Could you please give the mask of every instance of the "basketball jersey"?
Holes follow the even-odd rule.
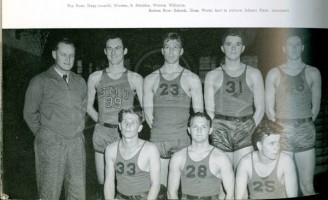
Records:
[[[225,70],[221,67],[223,74],[223,80],[222,85],[215,94],[215,114],[238,117],[248,116],[253,114],[253,93],[249,88],[246,81],[247,64],[244,71],[240,76],[236,77],[232,77],[227,74]]]
[[[119,146],[120,142],[118,143],[117,152],[117,156],[115,162],[115,168],[117,184],[117,190],[121,193],[128,196],[133,195],[137,195],[145,192],[149,192],[150,187],[151,183],[150,176],[150,172],[143,171],[139,168],[138,163],[139,155],[145,144],[146,140],[138,152],[131,158],[127,160],[126,160],[122,157],[120,152],[119,150]]]
[[[187,125],[190,112],[189,113],[191,99],[185,92],[181,86],[181,78],[184,70],[174,79],[170,81],[165,79],[159,69],[159,74],[160,78],[159,85],[154,95],[153,100],[153,122],[151,132],[151,141],[158,141],[173,140],[181,138],[187,134]]]
[[[258,175],[255,169],[253,161],[253,153],[251,153],[252,163],[252,177],[248,184],[248,186],[250,194],[250,199],[272,199],[283,198],[287,198],[285,187],[283,184],[281,184],[277,176],[277,171],[280,155],[279,156],[275,166],[272,172],[266,177],[262,177]]]
[[[278,67],[281,76],[279,85],[277,88],[275,96],[276,100],[276,104],[275,108],[276,112],[276,118],[287,119],[308,118],[312,117],[311,105],[312,99],[312,93],[311,89],[306,80],[305,71],[306,65],[301,72],[294,76],[286,74],[283,70]]]
[[[203,159],[197,162],[192,160],[189,155],[187,146],[186,158],[186,162],[181,175],[181,184],[182,194],[197,196],[211,196],[219,194],[219,187],[221,183],[221,179],[217,178],[214,174],[211,173],[209,165],[209,159],[211,154],[215,148],[213,148],[207,156]]]
[[[97,87],[97,92],[99,116],[99,121],[105,122],[107,123],[118,124],[118,114],[121,109],[125,109],[129,108],[133,106],[135,93],[131,88],[130,83],[129,85],[127,74],[128,74],[128,70],[122,73],[121,77],[117,79],[113,79],[109,77],[105,69],[104,68],[101,78]]]

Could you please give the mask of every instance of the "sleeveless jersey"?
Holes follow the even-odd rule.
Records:
[[[279,158],[280,156],[279,154],[278,160],[272,172],[266,177],[262,177],[257,174],[254,166],[253,159],[253,153],[251,154],[252,162],[252,177],[248,185],[249,190],[250,194],[250,199],[270,199],[287,198],[287,196],[284,185],[279,182],[277,175],[277,167],[279,162]]]
[[[99,121],[114,124],[118,124],[118,114],[121,109],[125,109],[129,108],[133,106],[135,93],[131,88],[130,84],[129,84],[127,75],[128,71],[123,72],[120,78],[116,79],[111,79],[108,75],[105,68],[102,73],[101,79],[97,87],[97,92],[99,116]]]
[[[188,151],[188,146],[187,148],[187,153],[186,162],[181,175],[181,184],[182,194],[197,196],[211,196],[219,194],[219,187],[221,183],[221,180],[211,173],[209,165],[209,159],[212,152],[215,148],[214,147],[206,157],[200,161],[193,161],[190,157]]]
[[[191,99],[185,92],[181,86],[181,77],[183,73],[184,69],[178,76],[178,77],[170,81],[166,80],[163,76],[160,70],[159,71],[160,80],[159,85],[154,95],[153,100],[153,113],[154,117],[151,132],[151,141],[158,141],[173,140],[181,138],[187,134],[187,125],[190,112],[189,113]]]
[[[305,75],[305,71],[306,65],[301,72],[295,76],[287,75],[289,74],[284,73],[282,69],[278,68],[281,76],[279,85],[277,88],[275,96],[276,102],[275,110],[276,110],[276,118],[287,119],[308,118],[312,117],[311,105],[312,99],[312,94],[311,89],[306,80]]]
[[[215,114],[238,117],[248,116],[253,114],[253,93],[249,88],[246,82],[246,77],[247,65],[244,71],[239,77],[230,77],[222,67],[223,76],[223,80],[222,85],[219,89],[215,94]]]
[[[119,145],[118,143],[117,153],[117,157],[115,163],[115,168],[117,183],[117,190],[121,193],[128,196],[134,195],[138,195],[144,192],[149,192],[150,187],[151,183],[150,176],[150,172],[143,171],[139,168],[138,163],[139,155],[146,142],[146,140],[138,152],[130,159],[126,160],[122,157],[120,152],[119,149]]]

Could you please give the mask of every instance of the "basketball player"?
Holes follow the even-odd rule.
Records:
[[[259,70],[241,62],[240,58],[245,49],[244,38],[243,33],[237,29],[230,29],[222,38],[222,44],[221,49],[225,56],[225,61],[223,65],[207,73],[205,80],[204,92],[206,111],[213,120],[213,133],[211,136],[212,144],[227,153],[233,164],[235,169],[241,157],[253,150],[251,139],[252,134],[255,128],[260,122],[264,114],[264,88],[262,76]]]
[[[87,111],[90,116],[97,124],[96,124],[93,136],[93,143],[95,151],[95,158],[97,177],[99,185],[98,194],[103,194],[104,174],[104,153],[106,146],[113,142],[118,141],[120,137],[118,130],[118,112],[122,109],[132,107],[134,103],[135,94],[137,94],[140,103],[142,104],[142,90],[143,78],[138,74],[126,69],[124,65],[124,56],[129,50],[124,46],[122,38],[118,35],[108,35],[106,39],[106,45],[104,52],[108,60],[108,67],[100,71],[96,71],[89,76],[88,83],[88,104]],[[98,112],[94,107],[94,102],[96,93],[97,94],[98,104]]]
[[[221,181],[226,192],[226,199],[234,199],[234,174],[231,162],[226,154],[220,150],[209,144],[209,136],[212,132],[211,123],[211,118],[205,113],[197,112],[191,116],[188,131],[191,135],[192,141],[191,145],[177,152],[172,156],[170,164],[168,187],[168,199],[178,199],[178,191],[181,180],[182,199],[209,199],[217,200],[219,197]]]
[[[173,153],[189,145],[190,143],[190,139],[187,133],[187,126],[189,115],[191,101],[194,112],[203,111],[203,101],[201,81],[198,76],[179,64],[179,58],[183,55],[184,51],[181,37],[176,33],[169,33],[164,37],[162,52],[165,61],[163,66],[146,77],[144,83],[144,107],[146,120],[151,129],[151,135],[150,140],[156,144],[160,152],[161,158],[161,183],[162,185],[161,194],[166,194],[165,188],[167,184],[168,167],[169,159]]]
[[[311,195],[315,194],[313,184],[313,180],[315,164],[315,130],[314,121],[319,113],[321,100],[321,76],[319,70],[307,64],[302,61],[302,54],[304,47],[302,37],[297,33],[291,31],[290,35],[286,39],[282,50],[286,54],[287,62],[278,67],[274,68],[269,71],[266,80],[266,112],[269,119],[276,122],[281,125],[284,129],[281,140],[281,150],[287,152],[291,155],[294,155],[296,164],[299,174],[300,187],[303,195]]]
[[[114,199],[115,195],[115,187],[117,183],[116,199],[129,199],[133,200],[150,199],[156,199],[160,189],[160,157],[156,145],[138,138],[138,134],[142,128],[143,114],[140,108],[131,108],[122,110],[119,114],[119,125],[122,135],[122,139],[109,145],[106,149],[105,157],[106,163],[104,193],[105,199]]]
[[[288,198],[297,197],[298,192],[296,171],[293,159],[288,154],[280,152],[279,145],[280,134],[282,127],[276,124],[264,121],[263,120],[256,130],[253,135],[253,141],[254,147],[258,150],[248,154],[241,159],[237,169],[236,180],[236,191],[235,195],[236,199],[247,199],[247,185],[251,199],[269,199]]]

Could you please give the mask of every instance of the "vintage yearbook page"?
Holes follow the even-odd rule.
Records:
[[[116,198],[127,199],[130,195],[141,199],[155,194],[159,199],[176,198],[190,199],[249,198],[244,194],[247,187],[251,198],[307,197],[314,198],[328,195],[325,185],[328,174],[328,83],[326,79],[328,63],[327,55],[328,39],[328,2],[324,0],[110,0],[2,0],[1,65],[1,138],[0,199],[97,199],[112,198],[111,187],[111,174],[121,175],[127,172],[127,183],[117,178]],[[144,147],[123,146],[134,140],[126,139],[126,129],[119,128],[118,111],[133,105],[143,108],[145,120],[135,130],[135,141],[149,141]],[[205,139],[200,140],[188,123],[188,117],[197,112],[204,112],[208,115],[202,128]],[[277,142],[262,148],[266,140],[256,141],[254,134],[265,131],[268,139],[271,132],[280,132]],[[122,161],[127,148],[130,152],[129,159],[138,154],[136,163],[123,164],[115,159],[122,153]],[[135,186],[131,184],[137,171],[150,175],[148,179],[143,175]],[[137,149],[147,148],[148,143],[153,149],[148,152]],[[125,144],[111,147],[118,140]],[[218,184],[208,184],[211,177],[215,180]],[[215,146],[213,154],[207,152],[211,146]],[[262,180],[255,180],[254,172]],[[106,147],[116,151],[105,151]],[[270,180],[272,174],[277,178]]]

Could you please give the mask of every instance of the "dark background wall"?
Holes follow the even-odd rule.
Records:
[[[181,29],[56,29],[28,30],[32,32],[40,31],[49,33],[43,52],[38,55],[29,53],[22,48],[12,45],[12,41],[16,38],[9,37],[10,33],[20,34],[25,30],[3,30],[3,95],[3,187],[5,193],[9,194],[10,198],[29,199],[37,199],[33,145],[33,136],[22,118],[25,92],[31,78],[49,67],[53,62],[51,51],[55,40],[63,36],[69,36],[75,40],[77,49],[76,58],[83,61],[83,71],[82,76],[87,80],[89,73],[87,65],[93,63],[93,72],[96,67],[102,68],[106,66],[106,58],[103,52],[105,43],[104,38],[107,33],[117,31],[124,36],[125,45],[128,49],[128,53],[125,57],[131,70],[135,71],[144,76],[152,72],[153,68],[161,66],[164,61],[159,50],[162,44],[162,37],[166,32],[173,31],[180,33],[184,39],[184,53],[181,64],[195,72],[199,73],[199,58],[203,56],[213,56],[222,59],[223,55],[220,50],[221,36],[225,29],[199,28],[185,28]],[[321,111],[316,122],[317,135],[316,148],[316,169],[315,186],[317,192],[324,192],[323,180],[327,179],[328,165],[328,94],[326,77],[328,64],[327,53],[325,49],[328,45],[328,30],[322,29],[305,29],[305,46],[305,50],[303,54],[303,60],[307,63],[317,67],[321,72],[323,79],[323,90]],[[265,78],[268,70],[283,63],[285,58],[281,48],[281,38],[288,29],[266,28],[243,29],[247,37],[247,46],[243,55],[258,55],[258,67]],[[87,155],[87,199],[93,199],[96,181],[94,165],[93,149],[91,141],[94,123],[87,116],[87,124],[85,132]],[[149,135],[149,128],[145,127],[140,136],[147,139]],[[77,70],[75,65],[73,71]]]

